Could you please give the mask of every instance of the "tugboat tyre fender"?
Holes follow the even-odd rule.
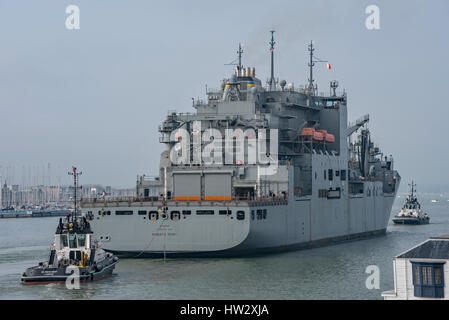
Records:
[[[96,268],[97,271],[101,271],[103,269],[103,265],[101,264],[97,264],[95,268]]]

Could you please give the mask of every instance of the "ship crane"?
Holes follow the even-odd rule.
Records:
[[[366,115],[358,119],[354,124],[347,128],[347,134],[348,138],[350,136],[361,127],[369,121],[369,114],[366,114]]]

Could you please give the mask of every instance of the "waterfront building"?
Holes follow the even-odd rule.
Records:
[[[449,279],[449,235],[443,235],[445,236],[433,237],[402,253],[393,259],[394,275],[394,290],[382,292],[382,295],[385,300],[425,300],[440,299],[449,300],[449,288],[446,283],[445,279]]]

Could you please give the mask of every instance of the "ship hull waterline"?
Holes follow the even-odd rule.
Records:
[[[65,274],[65,268],[60,268],[56,275],[32,276],[22,276],[21,280],[23,284],[28,285],[43,285],[55,283],[56,284],[64,284],[69,277],[73,277],[73,275]],[[82,283],[96,281],[113,276],[113,271],[118,261],[116,261],[105,267],[102,270],[88,274],[83,274],[78,277],[80,277],[79,281]]]

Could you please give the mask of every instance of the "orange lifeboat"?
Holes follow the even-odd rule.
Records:
[[[317,130],[315,131],[319,132],[323,134],[323,136],[326,136],[327,132],[326,130],[320,129],[321,130]]]
[[[316,131],[315,131],[313,135],[313,141],[323,141],[324,137],[323,133]]]
[[[303,128],[301,132],[302,135],[313,135],[315,133],[315,129],[314,128],[306,127],[308,128]]]
[[[325,141],[331,143],[335,142],[335,138],[333,134],[326,134],[325,137]]]

